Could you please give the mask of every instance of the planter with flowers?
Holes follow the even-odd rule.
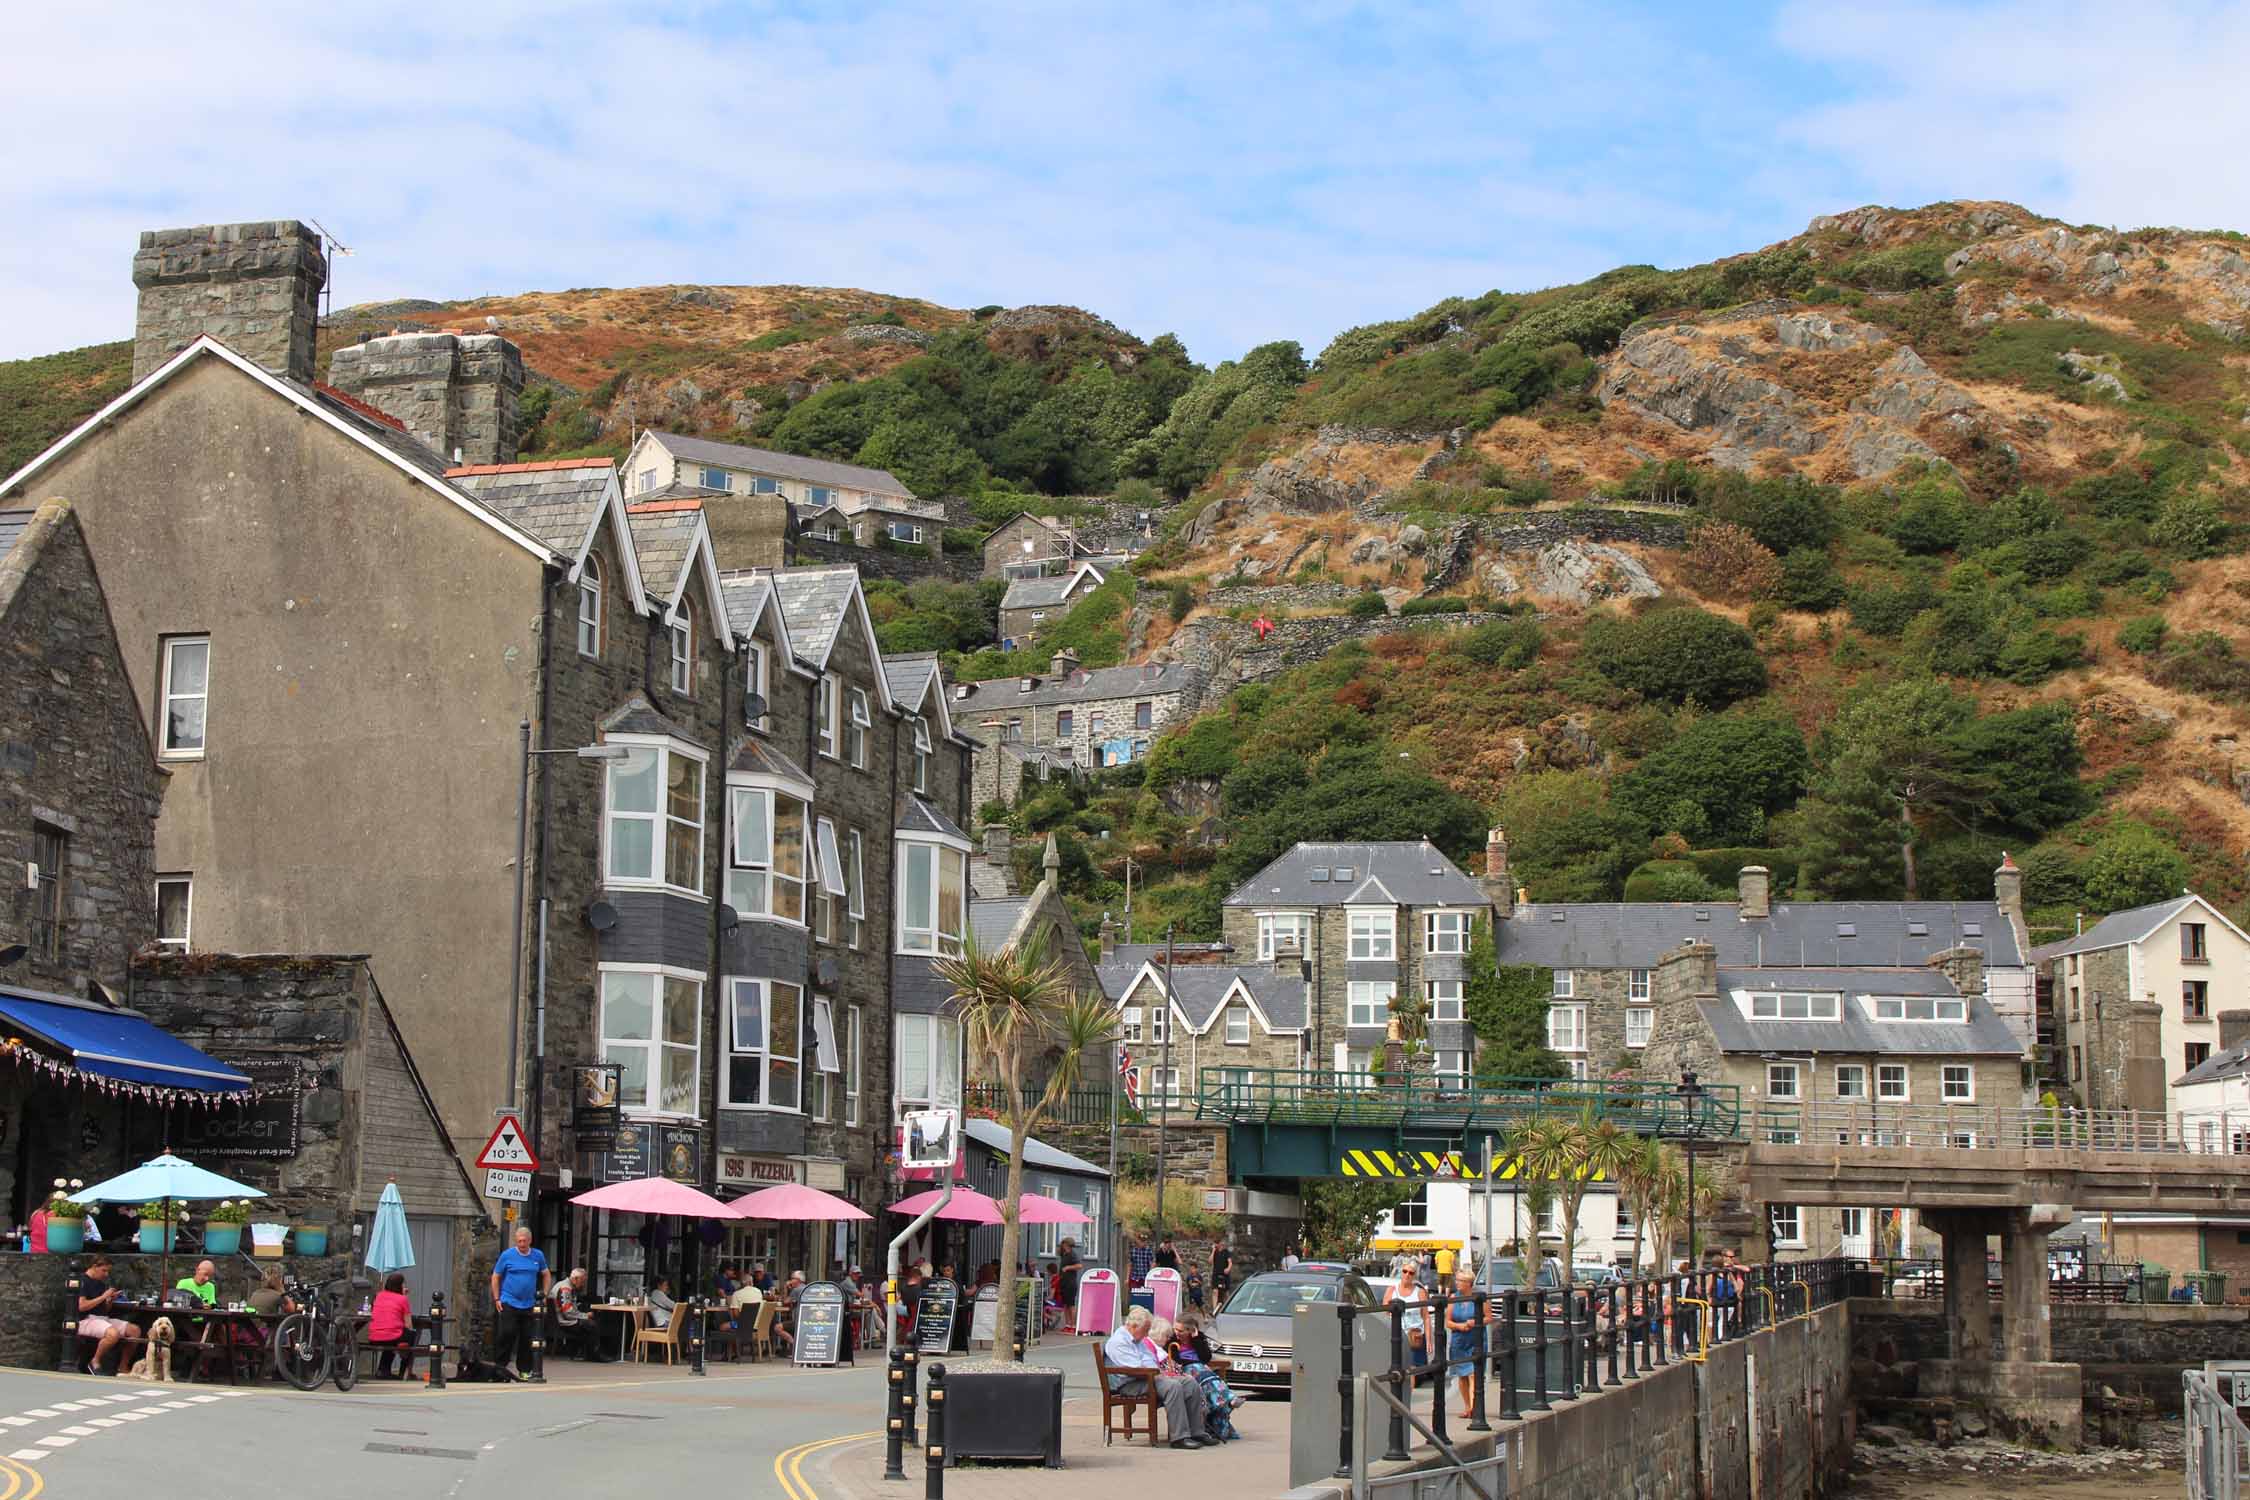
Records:
[[[48,1252],[60,1254],[77,1253],[83,1249],[87,1219],[90,1211],[87,1206],[72,1202],[68,1195],[84,1186],[80,1180],[55,1179],[53,1193],[44,1206],[46,1215],[45,1246]]]
[[[244,1227],[250,1217],[248,1201],[223,1200],[207,1214],[203,1248],[208,1255],[230,1255],[239,1253]]]
[[[146,1254],[170,1253],[176,1246],[178,1226],[187,1220],[186,1204],[175,1200],[151,1200],[141,1205],[137,1240],[139,1252]]]

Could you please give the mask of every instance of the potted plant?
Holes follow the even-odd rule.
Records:
[[[82,1181],[75,1179],[55,1179],[53,1194],[44,1206],[46,1215],[45,1246],[48,1252],[60,1254],[76,1253],[83,1249],[86,1224],[89,1213],[88,1207],[71,1201],[67,1194],[82,1187]]]
[[[176,1200],[150,1200],[142,1205],[139,1215],[138,1248],[144,1254],[167,1254],[175,1248],[179,1224],[187,1221],[186,1205]]]
[[[223,1200],[207,1215],[203,1249],[211,1255],[231,1255],[239,1252],[244,1227],[249,1217],[248,1201]]]
[[[327,1253],[330,1230],[328,1224],[299,1224],[293,1229],[296,1253],[303,1256],[322,1256]]]

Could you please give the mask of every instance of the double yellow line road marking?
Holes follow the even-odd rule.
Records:
[[[775,1458],[774,1471],[787,1500],[818,1500],[817,1492],[803,1476],[802,1467],[806,1458],[827,1449],[882,1436],[880,1431],[870,1431],[808,1443],[786,1450]],[[0,1500],[31,1500],[28,1496],[15,1496],[0,1492]]]
[[[0,1500],[33,1500],[42,1493],[44,1486],[43,1478],[36,1469],[12,1459],[0,1458]]]

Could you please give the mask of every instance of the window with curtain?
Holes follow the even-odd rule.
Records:
[[[604,967],[601,972],[600,1034],[602,1059],[620,1065],[620,1107],[626,1110],[692,1116],[699,1112],[699,1063],[702,977],[657,968]]]

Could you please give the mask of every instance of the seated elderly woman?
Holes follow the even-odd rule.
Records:
[[[1169,1367],[1162,1347],[1152,1336],[1152,1318],[1147,1308],[1133,1307],[1104,1344],[1104,1360],[1114,1373],[1109,1375],[1110,1390],[1121,1395],[1138,1395],[1148,1390],[1151,1380],[1165,1411],[1172,1449],[1199,1449],[1217,1444],[1206,1430],[1208,1407],[1202,1386],[1194,1377],[1178,1373],[1176,1367]]]

